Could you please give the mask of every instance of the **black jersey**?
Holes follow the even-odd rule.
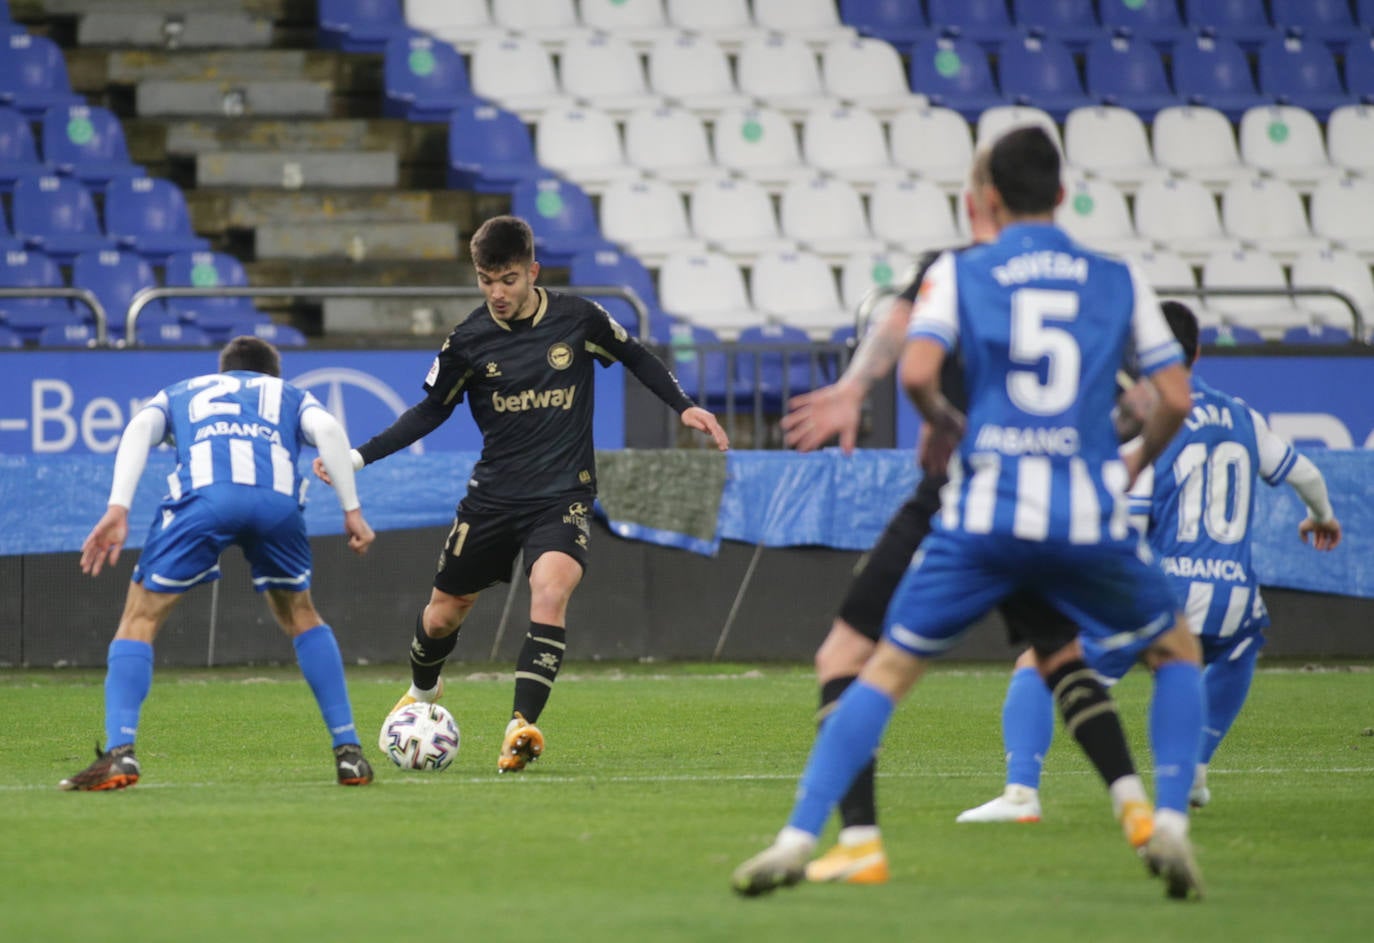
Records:
[[[593,434],[594,366],[621,361],[679,412],[693,405],[660,362],[597,304],[577,296],[535,287],[539,306],[531,317],[509,322],[496,319],[484,304],[476,309],[450,333],[423,382],[431,405],[450,411],[465,398],[484,441],[481,455],[469,481],[465,503],[470,507],[497,510],[521,507],[577,492],[595,494],[596,483]]]
[[[942,394],[958,410],[965,412],[968,406],[962,358],[956,350],[944,359],[941,370],[940,383]],[[966,245],[948,250],[935,250],[924,253],[918,261],[915,274],[909,286],[898,296],[914,305],[922,286],[926,273],[936,260],[946,251],[958,253],[972,246]]]

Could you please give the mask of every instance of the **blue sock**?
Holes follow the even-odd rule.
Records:
[[[1052,742],[1055,720],[1053,697],[1036,668],[1022,668],[1015,671],[1011,678],[1003,706],[1002,727],[1007,763],[1007,785],[1018,784],[1038,789],[1044,760]]]
[[[133,743],[136,737],[141,708],[150,690],[153,672],[153,646],[147,642],[116,638],[110,643],[107,656],[107,672],[105,682],[105,704],[106,750]]]
[[[342,657],[330,625],[321,624],[295,637],[293,641],[301,671],[313,693],[332,738],[333,746],[358,742],[345,681]]]
[[[814,835],[818,835],[832,811],[859,772],[872,758],[896,704],[888,695],[861,681],[855,681],[837,702],[835,709],[822,725],[799,784],[797,798],[788,824]]]
[[[1233,724],[1246,700],[1255,670],[1259,646],[1251,645],[1237,660],[1216,661],[1204,670],[1203,679],[1206,701],[1206,721],[1200,759],[1201,763],[1208,763]]]
[[[1158,808],[1175,810],[1187,814],[1189,794],[1200,750],[1205,709],[1200,668],[1190,663],[1175,661],[1164,665],[1155,672],[1153,693],[1150,708],[1150,737],[1155,763],[1156,804]]]

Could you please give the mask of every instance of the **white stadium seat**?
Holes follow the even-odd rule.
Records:
[[[860,196],[852,186],[840,179],[817,177],[807,181],[799,181],[787,187],[780,200],[780,221],[783,235],[796,240],[803,248],[838,265],[854,251],[881,251],[885,245],[872,234]]]
[[[663,106],[633,111],[627,118],[624,131],[627,161],[653,176],[688,190],[701,181],[728,173],[715,164],[711,154],[705,123],[696,114],[677,106]]]
[[[1331,163],[1326,151],[1320,126],[1313,114],[1302,108],[1284,105],[1265,106],[1248,109],[1241,118],[1239,129],[1239,150],[1242,161],[1248,166],[1288,181],[1305,193],[1309,193],[1322,181],[1343,176],[1343,171]]]
[[[748,179],[718,178],[703,182],[693,189],[690,199],[690,217],[693,231],[708,242],[711,249],[726,253],[745,266],[763,252],[796,250],[796,243],[780,235],[772,199],[762,186]]]
[[[899,54],[892,45],[880,39],[861,37],[833,41],[821,51],[821,73],[825,94],[848,104],[868,109],[886,121],[903,109],[929,105],[926,97],[910,91],[906,72]]]
[[[1282,179],[1257,176],[1247,180],[1238,180],[1229,185],[1222,195],[1221,210],[1224,229],[1238,242],[1267,251],[1283,263],[1291,263],[1300,253],[1327,248],[1327,241],[1313,234],[1300,196],[1296,190]]]
[[[648,267],[659,267],[669,255],[705,252],[705,243],[692,235],[682,199],[677,190],[665,182],[650,180],[616,182],[601,197],[599,220],[603,235],[637,257]]]
[[[1202,106],[1173,106],[1158,112],[1151,127],[1155,161],[1162,166],[1190,178],[1218,193],[1233,181],[1250,175],[1252,171],[1241,163],[1234,131],[1230,122],[1222,112]]]
[[[961,114],[951,109],[939,107],[905,109],[895,115],[889,125],[891,155],[894,163],[925,179],[932,181],[948,192],[957,193],[965,187],[974,152],[971,129]]]
[[[802,118],[824,96],[816,54],[804,43],[786,34],[771,34],[747,41],[736,56],[736,74],[740,91],[796,119]]]
[[[566,93],[622,119],[635,109],[651,107],[661,103],[659,98],[648,90],[640,56],[626,41],[617,37],[593,33],[571,38],[563,48],[559,62],[560,76],[563,88]]]
[[[649,83],[654,92],[695,112],[713,116],[727,110],[746,108],[752,105],[750,97],[741,93],[735,84],[727,57],[721,46],[712,39],[683,33],[657,42],[651,49],[648,59]]]
[[[1078,170],[1111,182],[1130,196],[1147,180],[1164,178],[1169,172],[1154,162],[1144,122],[1130,109],[1107,106],[1073,109],[1067,117],[1064,134],[1065,150],[1068,163]]]
[[[668,257],[660,270],[658,286],[660,302],[665,312],[680,317],[694,325],[710,328],[724,339],[732,340],[744,327],[762,323],[764,316],[751,307],[740,267],[726,255],[713,252],[680,254]]]
[[[1273,257],[1259,250],[1238,249],[1215,253],[1203,263],[1201,286],[1207,288],[1271,289],[1276,292],[1273,296],[1253,297],[1235,297],[1212,295],[1205,297],[1207,306],[1220,312],[1226,323],[1252,328],[1268,339],[1278,339],[1287,328],[1305,324],[1309,318],[1281,293],[1288,285],[1283,269]]]
[[[814,339],[825,340],[839,326],[853,322],[853,317],[845,311],[837,291],[834,273],[826,261],[813,253],[798,251],[767,253],[756,260],[751,272],[751,292],[756,308],[769,318],[807,331]]]
[[[871,112],[859,107],[822,105],[808,112],[802,125],[802,151],[805,162],[814,168],[845,180],[865,193],[879,182],[907,179],[909,173],[891,162],[881,123]]]
[[[1192,261],[1200,261],[1217,252],[1232,249],[1235,242],[1224,233],[1215,201],[1206,187],[1194,179],[1179,178],[1147,182],[1136,194],[1134,209],[1136,229],[1139,235],[1180,254]]]

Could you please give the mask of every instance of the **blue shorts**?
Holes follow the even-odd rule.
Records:
[[[883,638],[915,655],[934,658],[952,649],[973,623],[1005,597],[1019,589],[1033,592],[1080,626],[1082,639],[1092,640],[1107,652],[1151,641],[1174,626],[1177,606],[1166,576],[1156,565],[1145,562],[1137,553],[1135,542],[1087,545],[1028,541],[1002,535],[973,535],[938,529],[924,541],[899,585],[887,613]]]
[[[295,498],[258,487],[224,484],[200,489],[160,505],[131,579],[151,592],[177,594],[220,577],[219,557],[228,546],[239,545],[250,566],[255,590],[280,589],[300,591],[310,588],[312,558],[302,511]]]
[[[1105,650],[1085,634],[1081,639],[1085,661],[1107,684],[1118,682],[1140,659],[1149,642],[1138,643],[1111,651]],[[1261,626],[1225,637],[1203,636],[1199,638],[1204,666],[1217,662],[1238,659],[1259,651],[1266,642]]]

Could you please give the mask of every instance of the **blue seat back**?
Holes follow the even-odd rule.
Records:
[[[136,253],[111,250],[81,253],[75,258],[72,268],[72,283],[75,287],[88,288],[98,297],[110,320],[110,334],[122,337],[130,301],[137,292],[145,288],[157,287],[157,282],[150,264]],[[154,301],[142,310],[140,318],[167,317],[161,301]]]
[[[697,345],[720,344],[720,337],[709,329],[678,322],[672,325],[669,338],[670,350],[668,366],[678,379],[684,391],[698,403],[709,408],[717,408],[724,403],[728,388],[738,394],[731,384],[727,353],[722,349],[701,349]]]
[[[493,186],[483,184],[484,178],[493,183],[500,182],[500,188],[508,190],[523,176],[533,174],[537,166],[530,132],[518,115],[489,104],[460,105],[451,115],[448,134],[450,185],[489,193]]]
[[[1374,37],[1367,36],[1356,42],[1351,42],[1345,50],[1344,63],[1346,86],[1352,101],[1374,102]]]
[[[1207,29],[1218,35],[1231,39],[1246,47],[1256,46],[1269,37],[1274,30],[1264,0],[1184,0],[1185,20],[1189,28],[1196,30]]]
[[[136,243],[140,237],[170,235],[193,236],[187,204],[181,190],[171,181],[160,178],[133,178],[113,181],[107,189],[105,197],[105,213],[108,233],[113,237]]]
[[[451,108],[472,98],[468,72],[462,57],[452,45],[422,33],[411,32],[396,35],[387,43],[384,56],[384,84],[388,108],[395,102],[403,102],[412,106],[428,104],[432,107],[451,102]],[[391,116],[405,117],[405,112]]]
[[[511,213],[527,220],[534,232],[537,246],[557,254],[568,254],[561,264],[566,264],[581,249],[595,249],[603,244],[596,215],[589,195],[574,183],[555,176],[545,176],[521,181],[512,193]]]
[[[1307,107],[1315,111],[1329,111],[1332,99],[1344,99],[1347,93],[1338,73],[1335,58],[1326,44],[1316,40],[1274,36],[1262,45],[1258,57],[1259,90],[1283,103]]]
[[[90,190],[78,180],[54,175],[22,178],[16,183],[13,194],[14,227],[17,232],[27,236],[78,235],[98,236],[104,238]]]
[[[0,349],[18,349],[24,346],[23,339],[19,334],[7,327],[0,325]]]
[[[130,163],[124,130],[118,118],[106,108],[86,105],[70,105],[51,108],[45,113],[42,123],[43,154],[47,162],[63,173],[73,173],[82,164],[94,162]]]
[[[1109,32],[1125,31],[1134,37],[1161,44],[1176,42],[1186,34],[1176,0],[1099,0],[1099,17],[1102,24]]]
[[[1177,43],[1174,48],[1172,64],[1175,91],[1187,102],[1215,107],[1226,112],[1235,120],[1244,109],[1265,101],[1258,91],[1247,59],[1239,44],[1226,38],[1200,35]]]
[[[318,0],[317,6],[321,45],[327,48],[353,52],[380,53],[393,35],[407,29],[399,0]]]
[[[1005,0],[927,0],[928,18],[934,29],[972,41],[991,49],[1012,37],[1016,32]]]
[[[751,325],[741,330],[737,338],[736,379],[742,395],[755,391],[763,395],[765,409],[776,410],[791,396],[808,391],[825,382],[824,365],[816,358],[813,372],[813,359],[809,335],[803,329],[783,324]],[[797,345],[799,349],[786,351],[762,349],[777,345]]]
[[[1103,102],[1135,109],[1148,121],[1165,101],[1176,99],[1166,73],[1161,55],[1151,42],[1124,36],[1104,37],[1095,40],[1088,46],[1085,57],[1085,69],[1087,89],[1090,95]]]
[[[1281,30],[1300,30],[1302,37],[1342,43],[1357,36],[1355,23],[1348,0],[1270,0],[1273,23]]]
[[[923,37],[929,30],[929,22],[920,3],[909,0],[840,0],[840,17],[843,22],[853,27],[863,35],[880,38],[898,47],[906,47]]]
[[[1002,98],[986,55],[980,46],[970,40],[943,37],[919,42],[911,55],[910,76],[912,91],[927,95],[931,103],[964,111],[963,105],[972,103],[970,110],[977,111]]]
[[[71,347],[82,348],[93,346],[96,339],[94,325],[87,323],[55,323],[44,326],[36,332],[36,340],[39,346],[44,347],[71,348]]]
[[[65,61],[60,48],[50,39],[25,33],[13,33],[0,43],[0,104],[12,104],[32,117],[37,119],[50,104],[78,101],[78,97],[72,93]]]
[[[39,160],[34,137],[28,120],[19,110],[0,106],[0,187],[7,189],[21,176],[40,174],[47,172]]]
[[[1063,121],[1067,110],[1085,103],[1087,99],[1072,56],[1066,45],[1051,37],[1028,36],[1005,43],[999,53],[1000,84],[1008,100],[1021,104],[1036,106],[1048,111],[1059,121]]]
[[[197,326],[175,322],[158,322],[146,324],[141,321],[137,327],[137,344],[144,346],[173,346],[210,347],[213,343],[209,334]]]
[[[649,334],[652,339],[664,342],[668,340],[669,319],[662,313],[652,275],[638,258],[615,249],[600,249],[575,255],[570,264],[569,279],[572,286],[600,285],[628,287],[636,293],[649,310]],[[609,296],[593,299],[603,306],[614,319],[633,333],[639,329],[637,312],[627,301]]]
[[[226,253],[206,251],[176,253],[168,257],[164,273],[166,286],[173,287],[213,288],[218,287],[244,287],[249,284],[246,272],[241,262],[235,257]],[[210,308],[226,314],[242,311],[253,314],[256,310],[251,297],[206,297],[167,299],[167,307],[172,313],[185,317],[190,312],[198,312]]]
[[[1076,50],[1080,48],[1102,32],[1092,0],[1012,0],[1012,17],[1019,30],[1034,30],[1044,35],[1055,38]]]

